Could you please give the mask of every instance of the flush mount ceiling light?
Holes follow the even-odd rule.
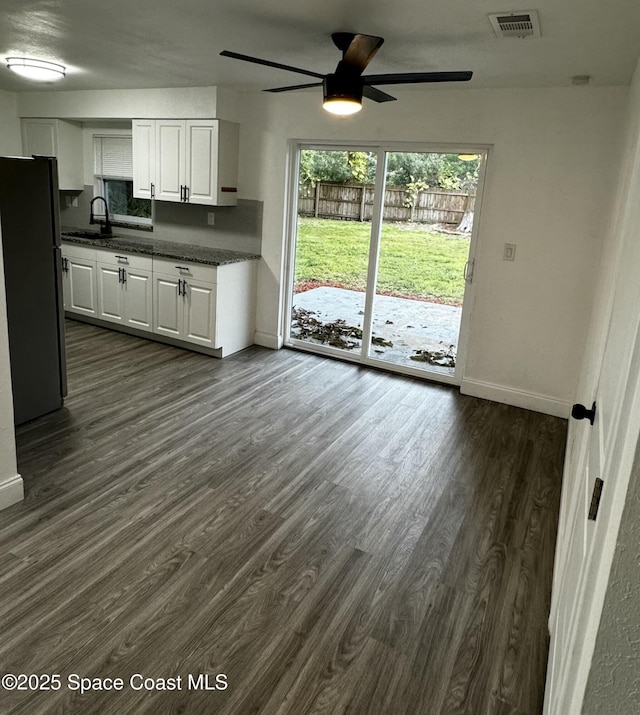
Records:
[[[47,61],[37,59],[21,57],[6,57],[7,68],[23,77],[37,81],[46,82],[55,81],[64,78],[66,68],[62,65]]]

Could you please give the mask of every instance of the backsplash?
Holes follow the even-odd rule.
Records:
[[[239,199],[237,207],[214,207],[155,201],[153,203],[153,239],[163,240],[194,245],[235,250],[244,252],[261,254],[263,203],[259,201]],[[93,197],[93,186],[87,184],[83,192],[60,192],[60,218],[62,226],[89,229],[90,202]],[[148,237],[150,234],[130,229],[116,227],[115,232],[122,235]],[[77,198],[78,207],[67,206],[66,197]],[[209,226],[207,221],[209,212],[215,213],[215,226]]]

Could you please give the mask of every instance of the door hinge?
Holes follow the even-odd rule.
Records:
[[[590,508],[589,510],[588,519],[594,521],[596,520],[598,510],[601,498],[603,486],[604,483],[602,479],[596,477],[595,481]]]

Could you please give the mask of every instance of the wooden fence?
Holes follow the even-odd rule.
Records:
[[[461,192],[437,191],[426,191],[419,193],[414,205],[406,206],[410,201],[408,190],[403,187],[387,187],[385,191],[383,217],[386,221],[433,223],[447,224],[457,226],[466,212],[474,212],[475,195]],[[374,186],[370,185],[320,183],[313,186],[309,184],[300,184],[298,200],[298,211],[299,215],[336,219],[362,221],[371,220],[373,211]]]

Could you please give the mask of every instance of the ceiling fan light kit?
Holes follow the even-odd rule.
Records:
[[[38,59],[22,57],[6,57],[7,68],[19,75],[35,81],[48,82],[60,80],[65,77],[66,67],[60,64]]]
[[[394,73],[374,75],[362,75],[363,72],[384,41],[381,37],[343,32],[332,33],[332,39],[337,48],[342,52],[342,58],[339,62],[334,73],[323,74],[225,50],[220,53],[222,56],[297,73],[316,78],[316,82],[269,89],[264,91],[277,93],[298,90],[322,85],[324,98],[323,108],[336,115],[345,116],[359,112],[362,107],[363,96],[378,103],[393,101],[397,99],[372,85],[468,81],[473,76],[471,71]]]
[[[339,116],[347,116],[359,112],[362,108],[363,84],[361,77],[341,77],[335,74],[331,74],[326,76],[323,81],[323,91],[324,95],[323,108],[330,113]]]

